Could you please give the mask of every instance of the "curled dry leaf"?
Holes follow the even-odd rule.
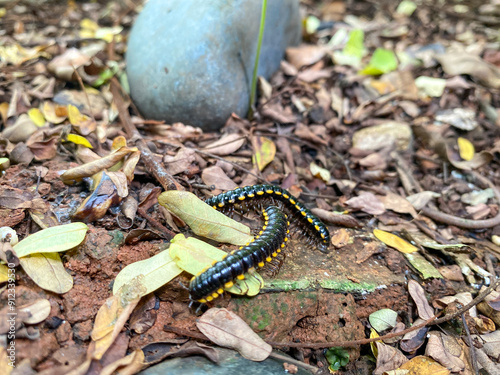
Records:
[[[39,299],[34,302],[28,305],[20,306],[17,310],[18,315],[23,316],[23,322],[27,324],[37,324],[45,320],[49,316],[51,309],[50,302],[46,299]]]
[[[123,158],[133,152],[137,152],[139,150],[135,148],[122,147],[117,151],[97,160],[79,166],[66,171],[61,175],[61,179],[65,182],[69,182],[73,180],[80,180],[85,177],[90,177],[99,172],[103,170],[111,167],[117,163]]]
[[[261,339],[240,317],[226,309],[210,308],[197,322],[197,326],[199,330],[207,336],[210,340],[218,345],[234,349],[236,349],[243,357],[253,361],[264,361],[270,354],[273,348]]]
[[[423,319],[423,320],[427,320],[433,317],[434,313],[432,308],[429,304],[426,298],[424,290],[415,280],[410,280],[408,284],[408,288],[409,292],[413,299],[417,307],[419,317]]]
[[[422,327],[422,328],[406,333],[403,337],[400,342],[400,347],[404,352],[412,353],[419,349],[424,343],[426,339],[429,328],[427,327]],[[425,321],[419,318],[414,321],[414,325],[422,324]]]
[[[142,296],[146,294],[144,285],[142,284],[143,278],[137,277],[129,282],[114,295],[106,300],[99,310],[96,316],[93,329],[91,334],[93,345],[89,351],[88,355],[95,359],[99,360],[113,343],[118,336],[128,319],[130,315]]]
[[[440,197],[441,194],[430,191],[422,191],[424,192],[417,193],[406,197],[406,200],[410,202],[416,210],[420,210],[427,205],[427,204],[431,199]]]
[[[161,205],[183,220],[188,224],[195,234],[221,242],[229,243],[242,246],[253,239],[250,233],[250,228],[230,218],[211,207],[190,192],[180,191],[166,191],[159,196],[158,200]]]
[[[450,371],[442,366],[437,362],[430,358],[423,356],[417,356],[408,361],[401,365],[398,369],[404,371],[403,374],[423,374],[442,375],[446,375],[450,374]]]
[[[389,209],[395,212],[401,213],[405,213],[410,214],[413,218],[417,217],[417,213],[411,203],[404,198],[398,195],[391,192],[389,192],[384,196],[376,196],[384,205],[385,209]]]
[[[353,216],[345,214],[340,214],[330,211],[325,210],[320,208],[314,208],[310,211],[320,219],[330,223],[352,228],[356,227],[360,227],[360,223]]]

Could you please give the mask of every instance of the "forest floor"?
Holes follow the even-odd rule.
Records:
[[[405,373],[500,373],[500,262],[500,6],[498,1],[433,2],[317,1],[304,0],[304,44],[288,49],[279,71],[268,81],[260,79],[254,118],[250,120],[233,115],[219,132],[205,132],[186,123],[167,124],[141,117],[127,94],[124,57],[128,33],[140,9],[139,1],[89,2],[22,1],[0,2],[0,170],[0,220],[2,229],[0,323],[0,374],[62,374],[135,373],[166,358],[200,355],[216,361],[212,340],[225,347],[221,332],[234,332],[224,324],[236,315],[265,341],[256,341],[250,354],[240,347],[240,353],[247,358],[273,349],[293,356],[288,365],[319,373],[374,373],[399,369]],[[295,217],[292,237],[284,260],[256,297],[239,297],[227,293],[197,310],[190,305],[188,286],[191,275],[177,270],[169,240],[180,233],[189,238],[197,231],[163,199],[162,191],[189,191],[203,200],[234,188],[268,183],[286,189],[326,225],[331,237],[328,254],[313,250],[322,241],[302,226],[308,224]],[[231,215],[255,230],[261,221]],[[177,246],[185,246],[183,237],[176,237]],[[216,326],[219,333],[208,332],[206,326]],[[251,335],[243,332],[237,339],[244,341]],[[15,309],[14,323],[7,320]]]

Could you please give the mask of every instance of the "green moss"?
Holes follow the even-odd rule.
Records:
[[[337,281],[331,280],[321,280],[319,283],[322,288],[342,292],[366,292],[364,291],[372,292],[376,289],[378,285],[371,283],[362,282],[360,283],[355,283],[348,280]]]

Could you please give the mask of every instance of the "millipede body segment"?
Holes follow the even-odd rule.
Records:
[[[189,286],[190,296],[192,300],[204,303],[211,301],[223,293],[223,288],[230,288],[236,279],[243,280],[246,272],[252,272],[257,268],[262,268],[265,264],[270,262],[282,252],[288,239],[289,229],[288,230],[289,223],[286,214],[281,211],[278,207],[271,206],[266,208],[263,212],[265,223],[261,231],[252,242],[228,254],[223,260],[216,262],[210,267],[198,275],[192,278]]]
[[[251,206],[255,204],[260,205],[267,200],[274,204],[278,204],[283,209],[291,216],[298,217],[299,222],[304,227],[298,226],[301,230],[316,237],[314,238],[308,238],[309,242],[314,243],[318,247],[320,251],[326,252],[330,242],[330,235],[326,226],[308,209],[292,195],[286,190],[274,185],[264,184],[239,188],[208,198],[205,202],[217,210],[226,211],[231,210],[234,205]]]

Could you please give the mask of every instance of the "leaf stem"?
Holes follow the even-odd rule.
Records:
[[[249,106],[248,118],[253,118],[253,105],[255,101],[257,80],[258,69],[260,53],[264,31],[265,25],[266,14],[267,6],[267,0],[262,0],[262,7],[258,40],[257,49],[255,59],[252,79]]]

